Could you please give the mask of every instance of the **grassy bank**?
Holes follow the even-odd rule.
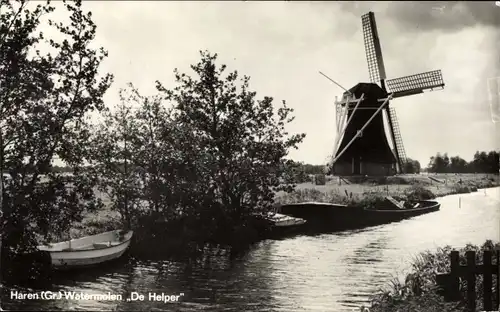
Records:
[[[377,199],[386,196],[392,196],[396,198],[406,199],[406,198],[422,200],[454,194],[475,192],[478,189],[499,186],[500,184],[498,175],[474,174],[440,174],[436,175],[405,175],[389,177],[375,178],[368,178],[362,177],[349,180],[350,184],[336,177],[327,177],[327,181],[325,185],[316,185],[312,183],[303,183],[298,185],[293,193],[278,193],[276,197],[276,202],[282,204],[313,201],[340,204],[359,204],[370,200],[369,198]]]
[[[420,254],[412,261],[410,271],[403,280],[395,279],[373,296],[371,306],[368,307],[370,312],[394,312],[398,311],[425,312],[453,312],[465,311],[466,303],[466,282],[460,283],[460,300],[456,302],[445,302],[442,297],[438,294],[438,287],[435,282],[437,274],[446,273],[450,273],[450,260],[449,256],[452,248],[448,246],[432,251],[428,251]],[[460,250],[460,264],[466,264],[465,252],[471,250],[476,251],[476,264],[482,264],[482,255],[484,250],[492,250],[500,248],[500,243],[494,243],[491,241],[486,241],[482,246],[468,245]],[[476,303],[477,311],[483,311],[482,295],[483,291],[482,286],[482,275],[478,275],[476,282]],[[498,292],[498,284],[493,280],[493,293]],[[495,259],[492,264],[497,264]]]
[[[355,205],[372,203],[388,195],[398,198],[423,200],[452,194],[473,192],[478,189],[492,187],[500,185],[498,176],[481,174],[440,174],[438,175],[408,175],[388,177],[374,179],[366,178],[356,181],[358,183],[347,184],[343,182],[339,185],[339,177],[327,177],[327,185],[315,185],[311,183],[303,183],[298,185],[292,193],[279,192],[276,196],[276,203],[281,204],[312,201]],[[86,216],[81,223],[75,224],[71,232],[71,237],[75,238],[117,228],[119,227],[119,214],[105,209],[98,214]],[[105,196],[101,195],[102,199],[109,204]]]

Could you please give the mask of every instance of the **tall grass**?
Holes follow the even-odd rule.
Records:
[[[414,312],[443,311],[464,311],[467,303],[466,294],[466,282],[461,280],[460,287],[461,300],[457,302],[445,302],[442,297],[438,294],[438,287],[435,282],[437,274],[450,272],[450,253],[452,249],[449,245],[433,252],[429,251],[423,252],[413,259],[409,274],[407,274],[404,280],[396,279],[389,282],[389,284],[372,297],[370,312],[382,312],[410,311]],[[478,246],[469,244],[460,250],[460,265],[466,265],[465,252],[471,250],[476,252],[476,264],[482,264],[482,260],[483,250],[489,250],[500,249],[500,242],[495,244],[488,239],[482,246]],[[476,301],[477,311],[483,311],[483,306],[482,298],[483,290],[482,285],[483,279],[481,275],[478,275],[476,281]],[[498,291],[498,284],[493,280],[493,293]],[[497,264],[495,259],[492,264]]]
[[[305,202],[318,202],[338,204],[350,204],[354,202],[359,202],[363,198],[358,194],[353,194],[351,191],[350,193],[346,191],[342,192],[339,188],[331,189],[325,191],[321,191],[317,189],[313,188],[308,188],[304,189],[299,189],[281,196],[277,197],[276,202],[279,204],[287,204]]]
[[[313,188],[298,189],[290,193],[284,194],[280,196],[276,199],[277,203],[282,204],[287,204],[305,202],[318,202],[348,205],[369,208],[374,208],[381,205],[385,201],[385,197],[390,195],[398,200],[409,201],[416,201],[433,199],[436,197],[433,192],[419,185],[411,185],[402,189],[386,186],[380,186],[368,188],[360,193],[349,192],[347,189],[333,188],[323,191]]]

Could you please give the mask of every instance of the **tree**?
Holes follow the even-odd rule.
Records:
[[[446,152],[442,158],[442,168],[443,172],[449,172],[450,166],[450,159],[447,153]]]
[[[428,171],[431,172],[438,173],[442,173],[447,172],[448,169],[449,159],[446,153],[442,156],[441,153],[437,153],[436,156],[431,157],[428,166]]]
[[[91,147],[93,151],[91,160],[91,164],[98,179],[98,190],[107,195],[110,200],[110,209],[119,212],[122,218],[123,226],[127,228],[131,228],[131,212],[135,211],[139,204],[141,188],[139,184],[137,172],[135,164],[136,146],[132,143],[136,135],[139,127],[135,120],[134,108],[132,104],[130,96],[125,89],[120,89],[120,103],[114,106],[113,110],[105,109],[102,114],[103,120],[101,124],[97,125],[93,134]]]
[[[481,152],[477,151],[474,155],[473,160],[470,165],[474,172],[489,173],[498,173],[499,163],[499,154],[497,151],[493,151],[487,152],[483,151]]]
[[[407,158],[405,163],[404,164],[404,173],[420,173],[421,167],[419,161],[411,159],[412,158]]]
[[[190,128],[173,121],[171,111],[164,106],[164,99],[160,96],[143,97],[133,85],[129,84],[127,88],[120,90],[120,103],[110,110],[105,110],[103,122],[98,126],[93,139],[93,165],[99,178],[99,190],[105,193],[111,200],[110,208],[120,213],[124,225],[128,227],[145,215],[152,215],[156,218],[160,217],[171,220],[183,215],[189,215],[189,207],[183,204],[184,199],[198,197],[193,179],[198,179],[194,170],[197,166],[196,160],[181,157],[181,155],[193,155],[192,149],[198,146]]]
[[[487,171],[489,173],[499,173],[500,159],[499,161],[500,155],[500,153],[496,151],[490,151],[488,154],[486,159],[487,159],[488,166]]]
[[[0,179],[3,190],[4,225],[2,232],[6,250],[31,250],[37,246],[37,233],[48,240],[53,235],[67,232],[72,222],[81,220],[84,210],[93,210],[99,207],[92,189],[94,178],[82,167],[88,155],[87,147],[90,131],[88,112],[101,110],[103,106],[102,97],[112,81],[112,75],[98,77],[99,64],[107,54],[103,49],[96,50],[90,47],[95,35],[96,27],[91,18],[91,14],[81,11],[81,1],[63,4],[71,17],[68,23],[59,22],[49,19],[47,26],[55,29],[61,34],[62,40],[45,38],[43,33],[37,30],[41,23],[41,17],[55,10],[48,4],[39,4],[32,10],[27,9],[25,2],[1,1],[0,6],[0,35],[2,39],[0,53],[0,89],[1,115],[0,158],[3,169],[8,172],[9,180]],[[75,177],[71,187],[67,187],[61,175],[52,170],[52,159],[56,156],[72,168]],[[45,43],[51,50],[44,54],[38,49]]]
[[[450,170],[448,170],[452,173],[463,173],[467,172],[468,168],[467,167],[467,161],[458,156],[455,156],[450,158]]]
[[[227,237],[226,230],[236,229],[244,224],[251,214],[268,212],[274,200],[274,191],[284,186],[289,186],[289,162],[285,158],[291,148],[296,148],[305,136],[304,134],[288,135],[285,128],[288,123],[294,121],[290,114],[294,111],[287,107],[284,101],[282,106],[275,112],[272,97],[265,97],[261,100],[256,100],[256,93],[249,90],[249,77],[245,76],[240,80],[236,71],[225,75],[226,65],[216,66],[217,54],[201,52],[201,61],[191,67],[195,74],[195,78],[174,70],[178,86],[172,90],[168,90],[157,81],[157,89],[174,103],[173,119],[180,125],[192,129],[195,139],[196,149],[189,141],[179,147],[185,164],[198,163],[189,174],[194,176],[181,175],[183,179],[191,179],[197,195],[204,200],[197,202],[194,197],[190,204],[197,207],[198,216],[210,230],[221,229],[221,235]]]

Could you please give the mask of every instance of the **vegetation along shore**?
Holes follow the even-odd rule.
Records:
[[[401,278],[395,278],[372,297],[372,303],[366,308],[362,306],[361,311],[378,312],[408,311],[417,312],[456,312],[467,311],[467,289],[466,281],[459,283],[459,295],[456,301],[451,302],[446,302],[440,292],[440,288],[436,281],[437,274],[450,273],[450,254],[453,249],[449,245],[436,250],[423,252],[414,258],[408,274]],[[500,243],[488,240],[484,244],[479,246],[470,244],[459,250],[460,259],[458,263],[465,264],[466,260],[465,255],[466,251],[476,251],[476,264],[483,265],[483,252],[487,250],[491,251],[496,250],[500,250]],[[475,287],[476,297],[476,311],[484,311],[483,302],[483,276],[478,274]],[[492,294],[498,293],[499,287],[496,279],[492,280]],[[493,257],[492,265],[499,265]]]

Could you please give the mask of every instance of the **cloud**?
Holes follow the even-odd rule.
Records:
[[[442,12],[432,9],[433,3],[351,2],[147,2],[90,1],[83,4],[92,11],[97,27],[97,43],[109,50],[109,56],[103,64],[102,71],[115,73],[115,83],[106,96],[106,102],[112,105],[117,99],[117,90],[131,80],[144,94],[154,93],[154,81],[158,79],[170,88],[174,84],[172,70],[176,68],[189,73],[189,65],[199,61],[198,51],[207,49],[218,54],[220,63],[228,64],[228,70],[235,70],[251,77],[250,87],[260,96],[273,96],[278,104],[283,98],[295,111],[296,119],[289,129],[289,133],[304,132],[308,135],[299,149],[290,155],[295,159],[318,164],[324,163],[333,149],[335,134],[335,120],[334,97],[342,94],[342,90],[318,74],[321,70],[348,89],[358,82],[368,80],[368,75],[361,26],[361,16],[369,11],[375,11],[388,79],[435,69],[442,69],[446,85],[443,91],[402,98],[395,101],[407,155],[424,163],[438,151],[459,154],[465,158],[473,155],[475,149],[489,149],[495,144],[489,106],[487,100],[486,78],[500,75],[498,54],[500,50],[496,20],[489,16],[500,9],[491,1],[487,5],[471,3],[442,3],[449,7]]]
[[[401,26],[404,27],[403,30],[412,31],[416,30],[420,31],[437,30],[448,31],[453,32],[478,25],[500,28],[500,8],[495,5],[494,1],[489,1],[485,2],[479,1],[462,1],[458,2],[448,1],[429,1],[421,2],[413,1],[411,2],[394,2],[387,8],[386,15]]]

